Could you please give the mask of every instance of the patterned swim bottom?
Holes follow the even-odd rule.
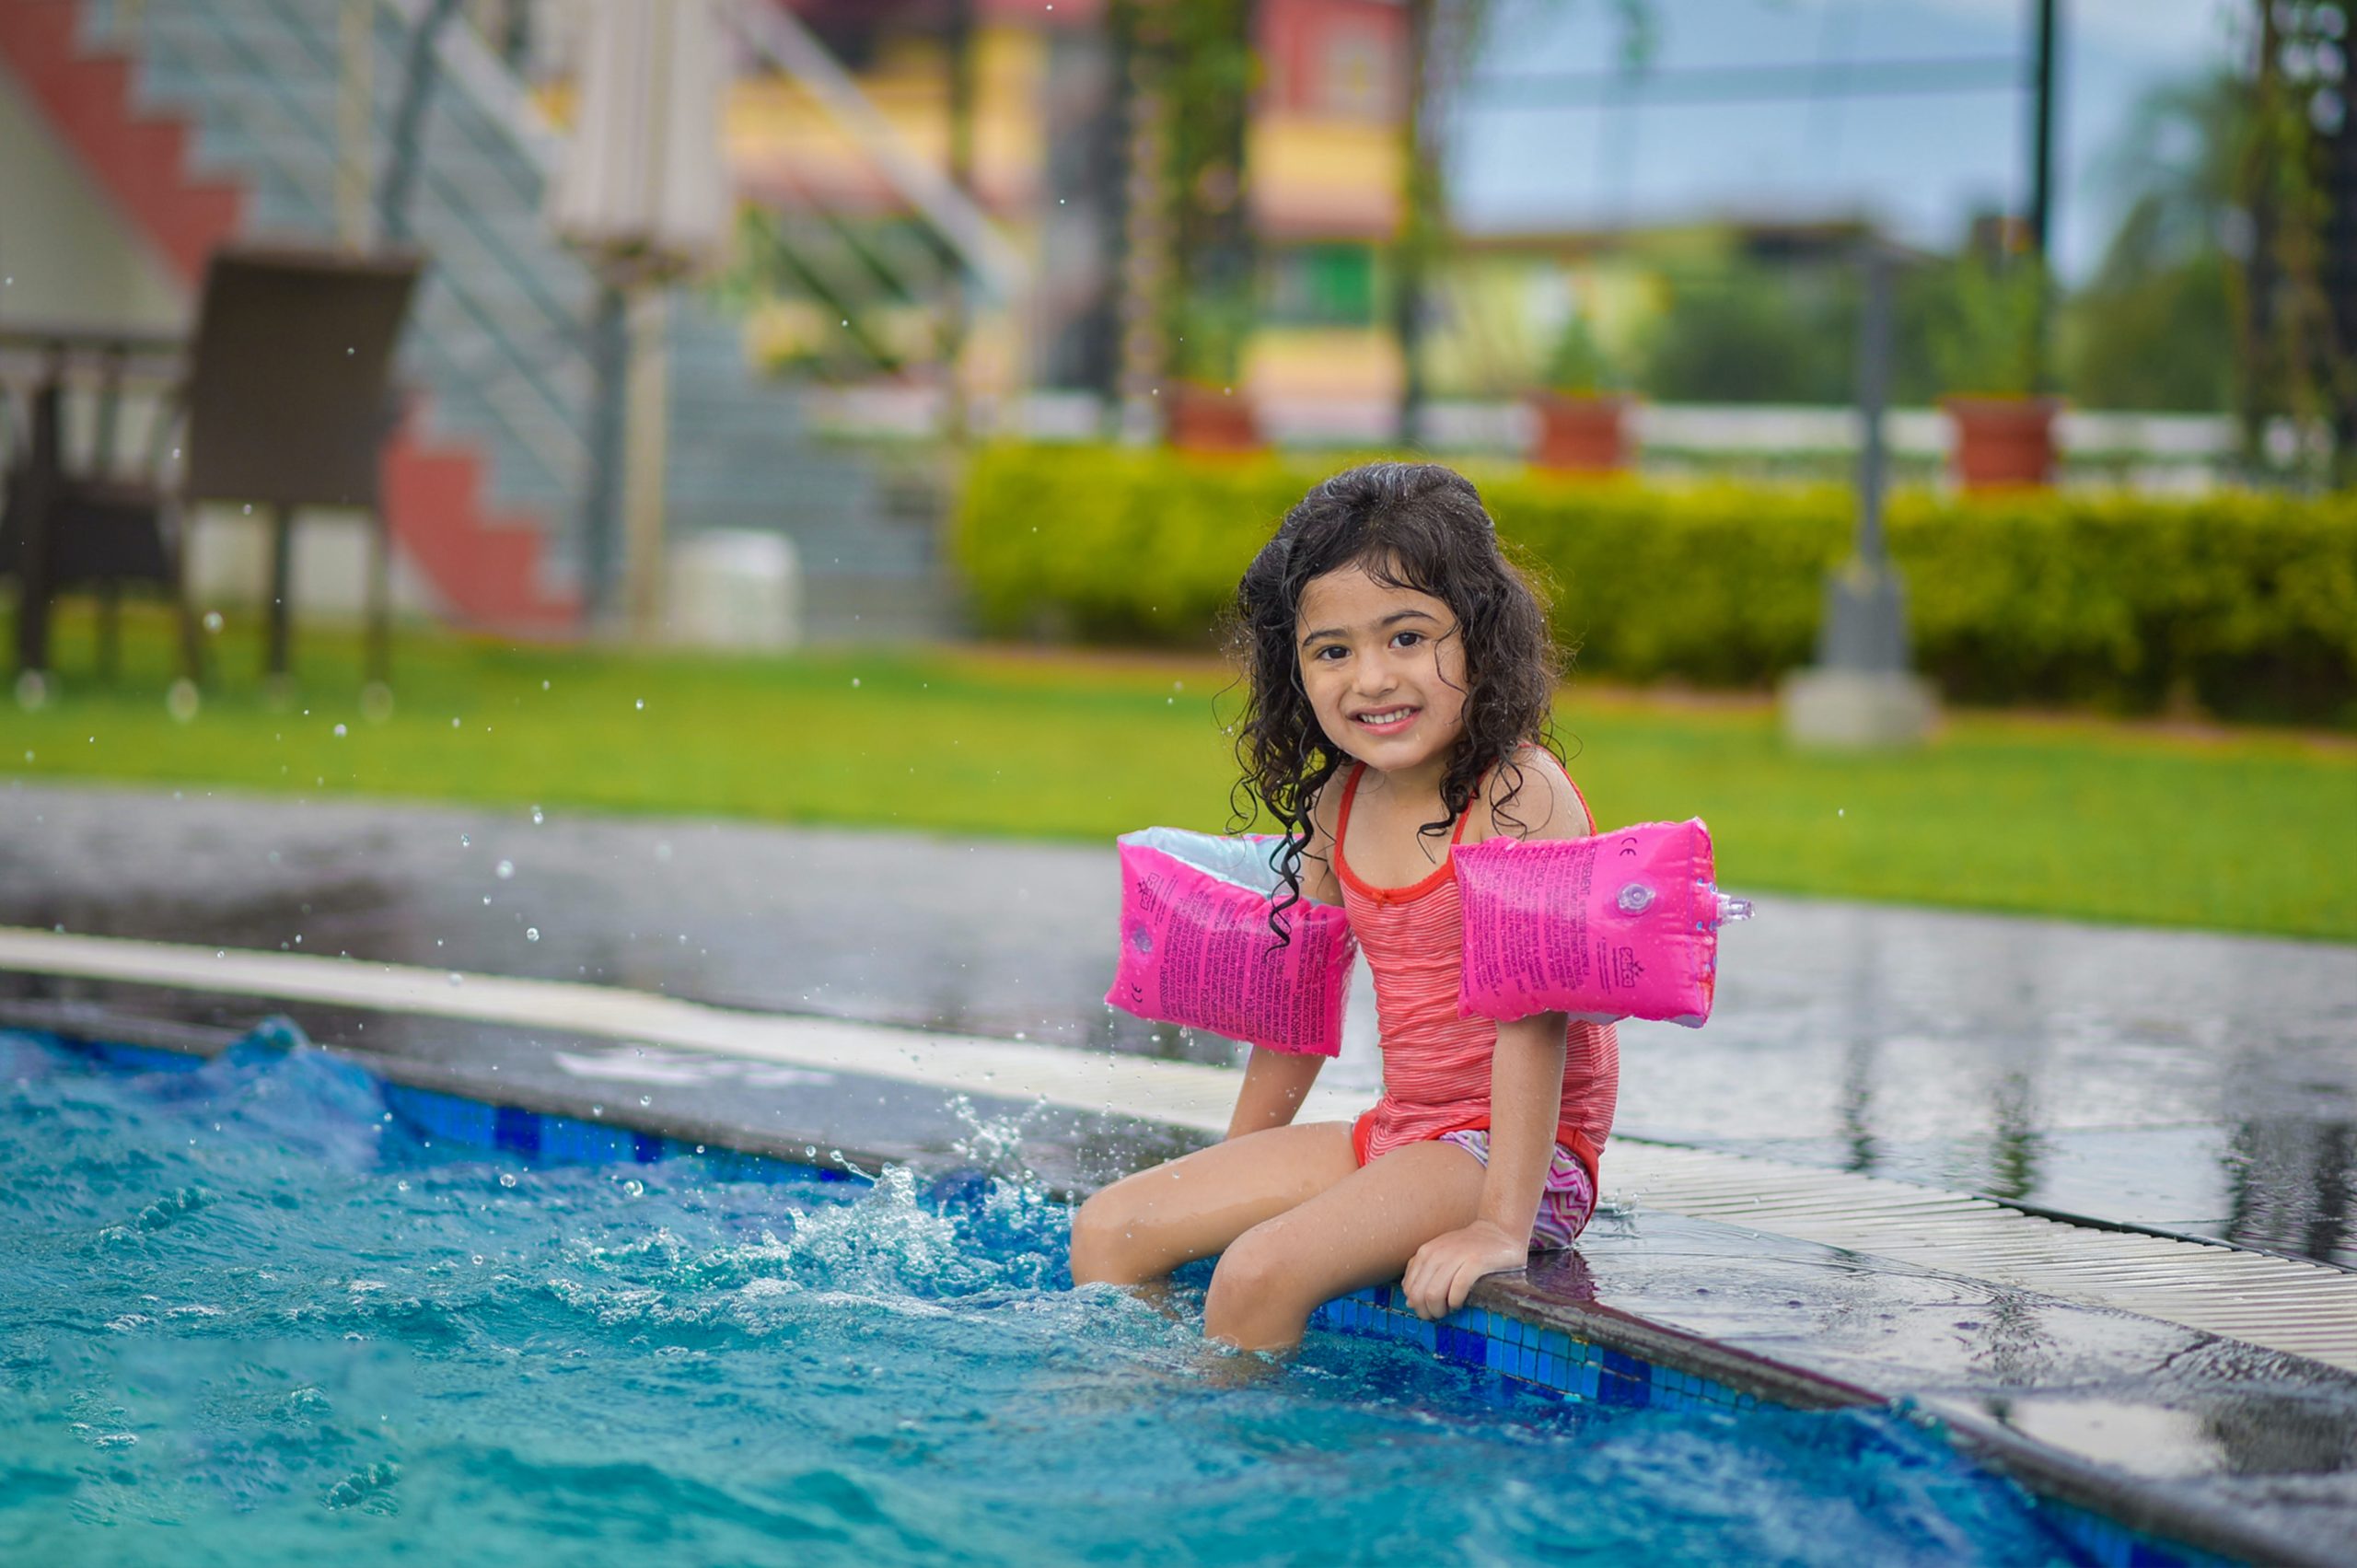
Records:
[[[1558,1249],[1570,1247],[1590,1220],[1596,1205],[1596,1191],[1585,1165],[1567,1146],[1556,1144],[1540,1197],[1531,1240],[1532,1250]],[[1489,1156],[1489,1132],[1476,1129],[1447,1132],[1439,1139],[1464,1148],[1486,1167]]]

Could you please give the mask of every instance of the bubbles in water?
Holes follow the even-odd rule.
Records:
[[[643,1181],[633,1178],[623,1181],[621,1185],[624,1192],[633,1198],[643,1196],[645,1190]]]
[[[502,880],[511,879],[516,872],[513,861],[503,858],[495,865],[495,876]]]
[[[517,1179],[514,1172],[502,1172],[499,1177],[499,1182],[502,1187],[511,1189],[517,1185]]]
[[[537,943],[540,938],[540,934],[538,927],[527,927],[525,934],[528,941]]]

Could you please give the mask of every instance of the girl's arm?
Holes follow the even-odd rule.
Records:
[[[1402,1280],[1411,1308],[1428,1319],[1442,1317],[1462,1306],[1475,1283],[1484,1275],[1525,1268],[1538,1202],[1553,1155],[1566,1048],[1567,1018],[1562,1013],[1549,1013],[1501,1025],[1492,1064],[1489,1159],[1476,1219],[1471,1224],[1427,1242],[1411,1259]]]
[[[1255,1047],[1248,1060],[1244,1082],[1225,1135],[1229,1140],[1251,1132],[1291,1124],[1318,1074],[1324,1058],[1272,1051]],[[1300,869],[1302,896],[1309,900],[1336,905],[1342,903],[1341,889],[1332,868],[1332,816],[1338,797],[1335,781],[1330,778],[1311,806],[1312,838],[1304,851]]]
[[[1255,1046],[1250,1054],[1242,1086],[1225,1136],[1230,1140],[1250,1132],[1289,1125],[1316,1079],[1325,1057],[1274,1051]]]

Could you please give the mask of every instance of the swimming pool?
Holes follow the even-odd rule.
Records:
[[[482,1106],[489,1139],[459,1144],[358,1067],[313,1049],[248,1045],[203,1065],[0,1033],[0,1149],[15,1176],[0,1209],[6,1256],[0,1436],[0,1558],[24,1562],[377,1562],[432,1551],[451,1562],[1036,1562],[1052,1561],[2027,1562],[2083,1561],[2018,1491],[1891,1413],[1634,1409],[1548,1397],[1397,1342],[1325,1331],[1283,1368],[1205,1353],[1198,1292],[1183,1284],[1159,1303],[1065,1282],[1066,1208],[983,1177],[855,1182],[598,1126],[513,1122]]]

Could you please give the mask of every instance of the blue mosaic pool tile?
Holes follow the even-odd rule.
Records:
[[[1608,1406],[1643,1408],[1652,1402],[1650,1365],[1619,1352],[1606,1349],[1603,1358],[1603,1375],[1599,1383],[1598,1401]]]
[[[540,1158],[554,1161],[598,1163],[635,1163],[636,1135],[632,1131],[561,1116],[542,1117]]]
[[[486,1148],[496,1147],[496,1108],[479,1101],[406,1086],[388,1084],[384,1089],[385,1103],[394,1112],[432,1136]]]
[[[2031,1501],[2038,1513],[2057,1532],[2100,1568],[2232,1568],[2234,1561],[2186,1545],[2156,1539],[2097,1514],[2061,1500],[2032,1493]]]
[[[537,1113],[517,1107],[497,1107],[494,1123],[494,1146],[535,1157],[540,1152],[542,1118]]]
[[[137,1072],[178,1072],[193,1070],[205,1065],[205,1059],[188,1052],[116,1043],[92,1042],[83,1048],[105,1064]]]

